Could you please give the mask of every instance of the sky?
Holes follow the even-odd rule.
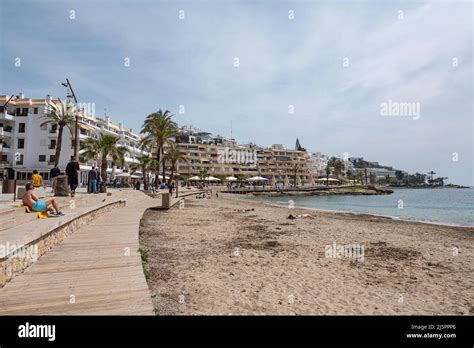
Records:
[[[263,147],[278,143],[293,149],[297,138],[306,149],[336,156],[360,157],[411,172],[427,173],[432,170],[452,183],[474,185],[473,164],[473,4],[468,1],[224,1],[201,1],[91,0],[48,1],[1,0],[0,5],[0,95],[23,93],[28,97],[43,98],[48,94],[64,98],[67,90],[60,83],[69,78],[79,102],[95,104],[96,116],[103,117],[105,112],[112,120],[138,132],[146,115],[161,109],[170,109],[179,125],[192,125],[206,131],[234,138],[240,143],[254,142]],[[396,106],[414,106],[398,114]],[[390,115],[381,112],[382,106],[390,105]]]

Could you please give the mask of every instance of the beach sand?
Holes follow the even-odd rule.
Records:
[[[144,224],[140,233],[140,244],[149,254],[145,268],[151,272],[148,282],[157,315],[182,314],[200,315],[205,314],[319,314],[387,314],[474,314],[474,229],[398,221],[386,218],[338,213],[326,213],[272,206],[254,202],[220,198],[200,199],[186,198],[184,209],[174,208],[168,211],[148,210],[144,216]],[[316,219],[287,219],[288,214],[312,214]],[[345,245],[353,245],[356,249],[346,249],[346,254],[332,253]]]

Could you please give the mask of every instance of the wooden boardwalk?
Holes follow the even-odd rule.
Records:
[[[126,207],[116,209],[100,217],[78,230],[42,257],[24,272],[0,289],[0,315],[153,315],[153,308],[148,287],[143,273],[140,255],[138,251],[139,244],[138,237],[139,223],[145,209],[161,204],[160,200],[153,199],[138,191],[128,191]]]

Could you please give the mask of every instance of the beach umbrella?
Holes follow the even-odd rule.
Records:
[[[248,179],[247,180],[247,181],[252,182],[264,181],[268,181],[268,179],[260,176],[256,176],[252,177]]]
[[[198,176],[194,176],[187,179],[189,181],[198,181],[202,179]]]
[[[225,181],[237,181],[238,179],[236,177],[232,176],[229,176],[225,178]]]
[[[271,185],[275,186],[276,184],[276,179],[274,175],[273,175],[271,179]]]
[[[205,180],[206,181],[215,181],[213,182],[217,181],[219,181],[221,180],[217,178],[212,176],[208,176],[210,177],[206,177]]]
[[[285,186],[289,186],[289,180],[288,176],[285,176],[284,183]]]
[[[310,185],[313,186],[315,185],[314,175],[313,177],[311,174],[310,179]]]
[[[158,178],[160,179],[164,178],[160,175],[158,175]],[[170,178],[169,177],[169,176],[165,176],[165,180]]]

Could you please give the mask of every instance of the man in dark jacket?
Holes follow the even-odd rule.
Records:
[[[67,164],[66,169],[66,174],[68,178],[68,182],[70,186],[71,192],[71,197],[75,197],[75,189],[77,188],[78,184],[78,172],[80,169],[79,163],[75,160],[74,156],[71,156],[71,161]]]
[[[93,166],[91,170],[88,173],[88,193],[97,193],[97,172],[95,168],[95,166]]]

